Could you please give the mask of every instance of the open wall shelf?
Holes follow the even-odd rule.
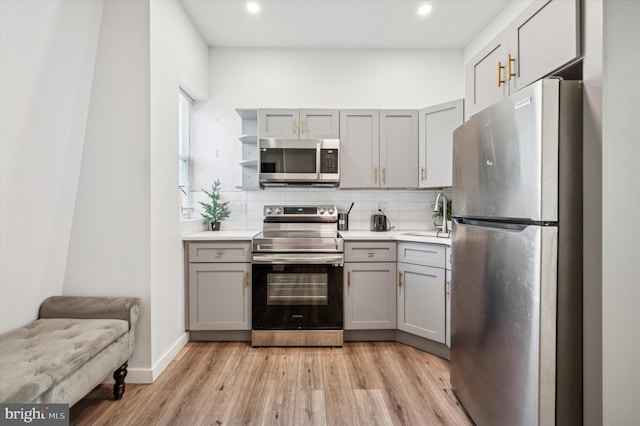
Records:
[[[242,158],[239,164],[242,168],[242,185],[236,188],[243,190],[260,190],[258,178],[258,161],[259,157],[257,132],[258,130],[258,109],[237,108],[236,111],[242,120],[242,134],[237,138],[242,144]]]

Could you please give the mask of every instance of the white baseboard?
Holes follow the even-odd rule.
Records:
[[[155,364],[151,369],[137,368],[128,368],[128,373],[126,379],[126,383],[149,384],[154,382],[166,368],[188,341],[188,333],[183,333],[176,341]]]

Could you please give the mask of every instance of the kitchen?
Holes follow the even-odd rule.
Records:
[[[224,95],[224,91],[235,92],[237,101],[229,101],[227,106],[215,106],[230,96],[214,97],[205,108],[213,108],[209,115],[216,117],[195,131],[220,135],[220,140],[231,146],[228,151],[219,148],[218,157],[215,157],[215,150],[203,147],[203,151],[194,152],[194,158],[202,158],[205,163],[214,167],[214,170],[224,170],[225,175],[213,174],[194,181],[204,187],[218,175],[225,184],[236,185],[243,170],[236,164],[241,158],[240,147],[237,142],[239,119],[235,107],[420,108],[463,97],[463,60],[460,53],[445,54],[433,59],[438,61],[447,72],[431,74],[423,59],[417,59],[402,51],[378,52],[380,57],[366,52],[355,52],[364,58],[358,63],[374,65],[398,63],[418,68],[414,75],[409,70],[396,70],[389,80],[397,85],[390,88],[405,95],[404,99],[394,92],[386,93],[384,101],[381,94],[375,93],[386,86],[366,84],[352,89],[344,83],[341,86],[340,73],[330,74],[333,88],[310,92],[309,96],[295,95],[290,90],[280,91],[277,98],[260,96],[254,85],[261,85],[256,76],[269,76],[269,70],[281,61],[299,75],[300,69],[291,68],[291,56],[280,52],[239,49],[211,49],[211,63],[222,64],[209,74],[207,49],[201,41],[199,51],[205,50],[204,54],[195,54],[184,46],[190,46],[196,36],[192,31],[179,31],[167,14],[181,16],[180,9],[170,3],[163,4],[168,10],[163,10],[156,5],[151,6],[151,22],[155,24],[149,28],[149,7],[119,11],[114,8],[104,8],[102,18],[104,22],[118,18],[118,12],[128,16],[128,40],[118,38],[118,33],[108,32],[108,25],[101,29],[95,74],[101,79],[102,85],[93,84],[92,103],[85,99],[85,105],[91,105],[91,117],[97,117],[98,112],[93,112],[101,100],[122,113],[113,115],[113,119],[124,120],[136,134],[146,135],[147,146],[143,139],[133,144],[133,132],[117,141],[124,147],[136,147],[130,158],[111,158],[109,149],[117,149],[108,130],[119,122],[105,119],[92,123],[87,129],[87,141],[83,153],[81,141],[67,147],[75,155],[54,157],[55,161],[42,161],[29,166],[18,182],[50,181],[50,176],[60,176],[60,167],[65,167],[73,175],[49,183],[53,187],[34,187],[33,193],[40,202],[47,202],[59,208],[58,216],[47,217],[42,225],[53,232],[51,243],[42,245],[37,258],[49,259],[51,277],[45,284],[39,277],[27,275],[31,295],[23,294],[9,283],[10,278],[23,275],[18,271],[28,270],[24,260],[3,257],[3,273],[9,274],[9,278],[3,278],[2,328],[22,322],[21,317],[33,315],[26,309],[24,313],[16,311],[12,305],[26,303],[28,307],[35,303],[43,293],[93,294],[99,291],[107,294],[132,293],[142,295],[146,302],[146,308],[152,315],[141,324],[141,346],[136,355],[138,381],[153,381],[172,357],[183,333],[183,312],[176,312],[174,300],[183,300],[183,294],[170,283],[181,280],[180,273],[175,270],[182,258],[180,236],[196,232],[201,226],[198,220],[191,224],[175,225],[174,206],[175,194],[161,189],[164,181],[166,186],[176,187],[171,183],[178,172],[166,176],[162,171],[165,167],[174,168],[168,159],[171,154],[156,147],[174,146],[170,134],[175,131],[164,132],[173,120],[177,77],[168,77],[164,73],[180,74],[176,63],[182,61],[193,65],[195,77],[188,72],[182,72],[188,83],[182,86],[194,97],[206,98],[218,80],[226,86],[215,89]],[[607,395],[617,395],[602,402],[602,396],[593,395],[595,404],[585,404],[585,410],[604,405],[609,416],[624,415],[625,409],[616,409],[626,399],[622,395],[634,395],[618,388],[621,379],[607,378],[609,373],[614,377],[625,377],[626,372],[619,376],[617,364],[624,365],[624,362],[615,362],[615,357],[634,353],[633,343],[630,351],[608,352],[612,346],[617,348],[630,344],[607,329],[617,323],[633,324],[632,313],[636,310],[619,308],[625,305],[627,298],[617,299],[621,293],[628,295],[638,290],[623,283],[633,283],[632,270],[624,266],[624,257],[613,257],[609,250],[618,251],[618,244],[625,244],[626,238],[612,240],[620,232],[613,222],[597,220],[601,225],[585,226],[585,229],[604,229],[604,263],[606,265],[602,288],[604,295],[591,300],[594,306],[601,306],[602,300],[616,305],[606,305],[603,313],[605,320],[595,321],[603,327],[603,338],[610,344],[605,346],[604,388]],[[246,203],[247,219],[236,226],[236,230],[252,221],[252,227],[260,227],[257,203],[261,205],[271,202],[309,202],[304,191],[287,190],[280,193],[285,199],[269,200],[273,193],[269,191],[238,192],[244,198],[234,199],[229,196],[232,203]],[[30,231],[35,218],[28,212],[37,210],[36,200],[28,199],[18,215],[3,212],[4,223],[25,224],[17,227],[21,234],[14,234],[3,227],[3,245],[40,237],[36,230]],[[603,195],[605,201],[585,200],[601,207],[606,218],[610,206],[631,203],[628,208],[616,211],[634,211],[633,202],[638,199],[627,195],[634,193],[627,180],[610,180],[589,187],[620,191],[612,193],[605,191]],[[155,95],[153,104],[149,100],[123,104],[108,92],[117,81],[117,71],[129,76],[127,88],[132,94],[150,90]],[[400,211],[400,194],[387,200],[378,197],[379,191],[366,196],[364,191],[348,191],[344,199],[334,201],[340,208],[348,207],[355,194],[360,192],[360,201],[373,205],[376,201],[388,203],[388,213],[392,220],[402,222],[402,217],[393,218],[395,211]],[[323,56],[306,50],[300,54],[310,58],[307,67],[300,66],[305,72],[327,65],[356,61],[345,52],[325,52]],[[607,169],[608,179],[622,179],[623,176],[610,175],[611,172],[623,173],[633,167],[618,167],[631,161],[632,156],[624,150],[631,149],[621,142],[620,148],[624,153],[616,154],[615,165],[591,158],[589,170]],[[608,19],[624,19],[626,7],[633,8],[628,2],[605,2],[603,5],[597,2],[584,2],[588,13],[591,4],[597,17],[598,7],[604,8],[604,17],[599,22],[608,22]],[[89,269],[104,270],[104,257],[112,259],[127,271],[127,280],[115,271],[96,278],[93,287],[87,288],[84,277]],[[628,125],[613,112],[603,111],[605,131],[613,132],[608,120],[616,124],[622,135]],[[605,42],[630,43],[624,33],[617,33],[615,25],[605,26]],[[295,89],[310,87],[311,81],[301,81],[282,74]],[[149,88],[149,57],[144,65],[136,51],[151,51],[151,87]],[[425,93],[417,99],[406,87],[400,91],[403,82],[415,89],[415,83],[407,83],[411,80],[419,82],[417,90]],[[39,100],[40,108],[48,107],[46,111],[56,111],[56,104],[51,100],[49,105],[45,101],[53,99],[43,95]],[[148,165],[147,179],[138,177],[136,163],[140,161]],[[165,58],[158,54],[158,51],[171,49],[175,44],[182,46],[176,50],[175,57]],[[365,209],[358,214],[362,224],[354,226],[363,228],[373,210]],[[585,71],[585,78],[598,74],[597,64],[589,63],[585,58],[585,69],[591,66],[592,74]],[[105,49],[115,45],[122,61],[107,55]],[[16,192],[3,192],[3,205],[5,200],[22,200]],[[124,112],[136,109],[137,123],[129,123]],[[347,68],[354,71],[349,80],[361,80],[355,66],[343,66],[342,75]],[[40,152],[37,134],[29,134],[27,140],[35,144],[35,152]],[[601,343],[593,342],[593,350],[586,353],[598,353],[603,347]],[[46,121],[35,123],[33,129],[46,129]],[[208,79],[212,87],[198,93],[197,86],[205,86]],[[597,271],[585,272],[586,279],[602,274]],[[420,86],[425,81],[446,81],[428,86]],[[600,262],[585,262],[585,268],[594,268]],[[613,149],[618,146],[612,141],[602,149]],[[147,141],[165,141],[150,148]],[[616,59],[617,49],[606,50]],[[118,68],[118,63],[128,63],[127,69]],[[124,175],[115,172],[118,169],[131,171]],[[151,49],[149,48],[148,34],[150,30],[152,37]],[[231,79],[231,75],[242,76],[241,81]],[[620,108],[606,102],[604,108]],[[68,250],[53,250],[52,247],[68,247]],[[606,133],[607,138],[617,137],[615,133]],[[23,18],[28,23],[32,18],[28,14]],[[97,203],[98,200],[107,200],[107,205]],[[634,253],[623,246],[623,253]],[[605,74],[603,78],[612,78],[615,84],[615,77]],[[124,282],[135,281],[133,288]],[[598,284],[584,285],[589,290]],[[584,419],[598,418],[597,413]],[[27,37],[24,42],[38,42]],[[175,42],[170,37],[180,38],[181,42]],[[103,243],[96,248],[95,239]],[[311,74],[311,78],[319,79],[318,74]],[[91,35],[98,40],[97,30]],[[166,19],[162,26],[157,19]],[[477,43],[483,45],[492,38]],[[11,269],[4,265],[17,265]],[[118,236],[126,233],[127,239]],[[196,116],[206,111],[196,111]],[[624,227],[627,234],[631,228]],[[169,28],[158,32],[158,28]]]

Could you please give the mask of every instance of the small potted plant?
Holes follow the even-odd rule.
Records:
[[[443,204],[439,202],[438,212],[433,215],[433,219],[435,219],[434,223],[435,227],[442,226],[443,214]],[[447,215],[446,219],[448,222],[448,229],[451,230],[452,212],[452,200],[447,198]]]
[[[210,224],[210,226],[212,231],[218,231],[220,228],[220,222],[230,216],[230,210],[228,206],[229,202],[222,202],[220,193],[221,183],[218,178],[211,186],[211,192],[204,189],[201,190],[211,199],[208,203],[200,202],[204,210],[201,214],[204,219],[203,224]]]

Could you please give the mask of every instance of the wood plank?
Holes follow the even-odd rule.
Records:
[[[339,348],[253,348],[244,342],[189,342],[156,381],[151,385],[128,384],[122,400],[113,402],[111,385],[100,385],[70,409],[70,424],[75,425],[256,425],[420,425],[424,424],[467,425],[472,424],[450,390],[448,362],[435,356],[396,342],[350,342]]]
[[[365,425],[369,425],[373,426],[378,425],[385,426],[393,424],[383,395],[380,389],[367,390],[363,389],[354,389],[354,397],[358,420],[358,424]]]
[[[352,389],[343,348],[329,348],[322,360],[322,367],[324,375],[324,380],[326,415],[328,424],[339,425],[349,425],[354,424],[357,417]]]

